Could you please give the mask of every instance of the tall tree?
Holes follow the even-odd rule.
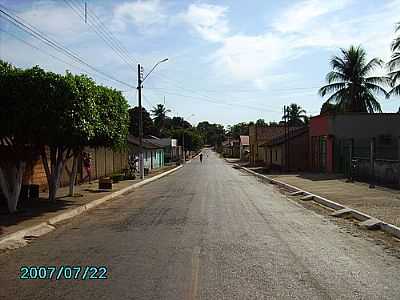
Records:
[[[165,128],[171,130],[171,129],[190,128],[192,127],[192,125],[182,117],[175,116],[172,118],[167,118],[165,121]]]
[[[288,122],[289,126],[300,126],[304,125],[307,121],[306,111],[299,106],[298,104],[292,103],[286,108],[286,112],[283,117],[282,119],[285,120],[285,118]]]
[[[31,95],[30,85],[31,81],[26,71],[16,68],[9,64],[0,60],[0,188],[7,201],[8,208],[9,212],[14,213],[17,209],[18,201],[21,188],[23,175],[28,164],[39,157],[38,149],[34,143],[35,132],[34,131],[37,125],[37,118],[40,108],[35,102]]]
[[[157,136],[159,135],[159,131],[157,127],[155,126],[153,121],[150,116],[149,112],[143,107],[142,108],[143,132],[144,136],[149,135],[153,135]],[[135,136],[139,136],[139,107],[133,107],[135,108],[131,108],[128,110],[129,116],[129,133]]]
[[[388,64],[389,70],[389,76],[391,77],[392,81],[391,85],[392,89],[389,93],[392,95],[400,95],[400,35],[398,35],[393,41],[391,46],[392,54],[391,59]],[[396,26],[396,32],[400,32],[400,24],[399,22]]]
[[[228,127],[228,131],[227,135],[232,138],[235,139],[239,139],[240,135],[248,135],[249,133],[249,124],[245,122],[241,122]],[[258,126],[262,126],[259,124],[261,124],[260,120],[264,121],[265,120],[260,119],[258,123],[255,124]],[[265,121],[264,123],[265,126]]]
[[[216,124],[210,124],[208,121],[204,121],[199,123],[198,122],[197,129],[201,134],[202,135],[204,144],[213,145],[217,145],[221,144],[225,137],[225,130],[223,126],[224,125]]]
[[[38,68],[33,68],[33,76],[37,79],[33,94],[43,109],[40,116],[40,120],[38,128],[38,140],[36,141],[40,148],[43,163],[48,183],[50,201],[55,201],[57,190],[59,186],[61,174],[67,160],[76,155],[83,145],[88,145],[92,139],[96,136],[96,128],[101,127],[105,127],[105,124],[99,124],[100,121],[94,95],[93,95],[95,87],[93,81],[85,76],[75,76],[69,73],[64,76],[44,71]]]
[[[255,124],[257,125],[255,126],[261,126],[259,127],[263,126],[266,126],[267,125],[264,119],[258,119]]]
[[[326,79],[328,84],[319,89],[319,93],[322,97],[331,94],[325,102],[336,104],[337,111],[348,112],[369,112],[367,113],[381,112],[381,106],[374,94],[381,94],[388,98],[389,95],[382,86],[390,82],[389,77],[375,76],[369,76],[372,71],[383,64],[382,60],[375,58],[367,62],[365,50],[360,47],[352,46],[348,49],[341,49],[341,56],[334,56],[331,60],[332,71],[327,74]]]
[[[166,108],[163,104],[157,104],[151,111],[152,114],[154,118],[153,119],[155,125],[160,131],[162,133],[165,127],[165,122],[168,117],[167,118],[167,113],[171,112],[171,110],[167,109]]]

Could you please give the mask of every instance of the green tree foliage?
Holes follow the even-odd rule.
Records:
[[[29,96],[29,89],[30,83],[25,71],[14,67],[6,62],[0,60],[0,188],[7,201],[9,211],[13,214],[16,210],[22,183],[22,177],[26,167],[32,160],[38,158],[38,151],[33,142],[35,135],[34,129],[37,123],[37,115],[38,107]]]
[[[154,118],[153,117],[154,124],[160,131],[161,135],[162,134],[166,125],[166,121],[168,118],[167,113],[171,112],[171,110],[167,109],[166,108],[163,104],[157,104],[151,111],[152,114]]]
[[[306,115],[306,111],[303,109],[298,105],[294,103],[292,103],[286,108],[286,112],[283,117],[282,119],[287,121],[289,126],[301,126],[305,125],[308,121],[308,117]]]
[[[205,144],[212,145],[219,145],[224,141],[225,137],[225,130],[223,125],[219,124],[212,124],[206,121],[202,121],[204,122],[200,122],[197,126],[197,129],[201,135],[203,139],[203,143]]]
[[[165,128],[169,130],[184,128],[191,128],[192,126],[188,121],[184,120],[184,118],[176,116],[172,118],[167,118],[165,121]]]
[[[48,182],[50,200],[55,200],[57,190],[62,170],[67,160],[76,155],[86,145],[116,147],[122,146],[126,139],[127,127],[127,102],[118,91],[95,85],[93,80],[83,75],[78,76],[67,72],[65,76],[45,71],[37,66],[32,68],[13,72],[15,80],[8,83],[8,88],[2,91],[5,99],[15,99],[7,103],[2,101],[1,113],[6,113],[12,111],[18,112],[25,119],[17,119],[8,125],[15,128],[1,133],[7,141],[21,135],[17,132],[24,132],[24,145],[30,145],[40,151]],[[10,67],[3,63],[2,74]],[[17,159],[22,162],[22,156]]]
[[[391,46],[392,54],[391,58],[388,64],[389,70],[389,76],[390,76],[392,80],[391,85],[392,89],[389,91],[390,95],[395,95],[399,96],[400,94],[400,35],[398,35],[393,41]],[[400,23],[398,23],[396,27],[396,32],[400,32]]]
[[[264,119],[258,119],[255,124],[256,124],[256,125],[261,127],[262,126],[266,126],[267,125]]]
[[[332,114],[336,112],[337,110],[336,105],[334,104],[328,103],[330,102],[327,102],[323,103],[323,104],[321,108],[320,113],[321,114]]]
[[[186,151],[195,151],[199,150],[202,146],[203,144],[202,137],[198,130],[194,127],[188,129],[180,128],[170,130],[170,134],[171,138],[177,139],[179,145],[183,145],[183,135],[184,137],[184,147]]]
[[[151,135],[158,136],[159,132],[158,128],[154,125],[154,123],[146,109],[142,107],[143,132],[144,136]],[[135,107],[128,110],[129,114],[129,133],[136,137],[139,136],[139,107]]]
[[[231,138],[235,139],[239,139],[240,135],[249,135],[249,124],[244,122],[243,122],[230,126],[228,126],[228,136]],[[258,127],[261,123],[261,121],[260,120],[265,121],[263,120],[261,119],[257,121],[259,121],[257,125]],[[263,123],[265,126],[265,122]]]
[[[93,141],[93,146],[100,146],[98,145],[109,147],[118,150],[125,148],[127,142],[127,138],[129,127],[130,116],[128,112],[129,105],[120,91],[102,86],[98,86],[96,96],[95,98],[100,122],[100,126],[96,127],[95,139]]]
[[[348,50],[341,49],[341,56],[334,56],[331,61],[332,71],[327,74],[326,79],[329,84],[320,88],[319,92],[322,97],[331,94],[325,102],[335,104],[338,111],[345,112],[367,112],[372,113],[377,112],[381,112],[381,106],[374,94],[381,94],[387,97],[390,96],[381,85],[390,83],[390,78],[378,76],[368,76],[374,69],[381,66],[383,62],[379,58],[374,58],[367,63],[365,50],[360,47],[351,46]]]

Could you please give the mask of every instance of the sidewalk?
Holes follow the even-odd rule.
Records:
[[[303,174],[282,175],[274,174],[265,174],[269,177],[294,186],[298,188],[326,198],[350,208],[355,209],[396,226],[400,226],[400,191],[382,187],[377,187],[371,190],[367,183],[355,182],[347,184],[346,179],[334,175],[305,173]]]
[[[10,215],[2,210],[0,213],[0,239],[6,236],[24,229],[46,222],[50,219],[63,213],[82,206],[96,200],[112,194],[123,189],[140,182],[140,179],[134,180],[126,180],[113,184],[113,190],[105,192],[98,190],[98,181],[93,181],[92,184],[88,184],[88,183],[76,186],[75,192],[76,196],[72,197],[67,196],[69,189],[68,187],[59,188],[57,195],[57,201],[53,203],[47,200],[47,193],[40,193],[40,199],[26,204],[14,215]],[[150,173],[145,179],[148,179],[165,172],[174,168],[176,166],[168,166]]]

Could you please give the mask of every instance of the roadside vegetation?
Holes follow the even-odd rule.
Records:
[[[72,194],[76,172],[76,160],[84,146],[120,148],[125,147],[128,130],[128,105],[126,100],[118,90],[98,85],[90,78],[84,75],[74,75],[68,72],[64,75],[46,71],[37,66],[26,69],[17,68],[1,60],[0,65],[0,123],[0,147],[1,151],[0,168],[0,184],[1,190],[7,200],[9,212],[16,212],[24,172],[28,164],[41,157],[48,182],[49,194],[49,200],[55,201],[61,174],[67,160],[74,158],[74,166],[70,177]]]

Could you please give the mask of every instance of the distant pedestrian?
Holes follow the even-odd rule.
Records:
[[[87,174],[83,179],[84,182],[88,177],[89,183],[90,185],[91,183],[91,163],[92,165],[91,157],[90,153],[84,153],[83,156],[83,165]]]
[[[203,154],[201,152],[200,154],[200,162],[202,163],[203,158]]]

